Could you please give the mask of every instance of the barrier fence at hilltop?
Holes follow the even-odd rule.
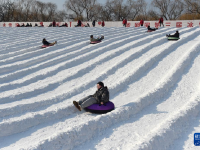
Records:
[[[164,21],[164,26],[167,27],[175,27],[179,28],[184,27],[192,27],[199,26],[200,28],[200,20],[177,20],[175,21]],[[18,24],[21,25],[24,23],[25,26],[28,23],[33,25],[31,26],[35,26],[35,23],[39,24],[37,25],[39,26],[43,25],[44,27],[48,27],[52,22],[0,22],[0,27],[17,27]],[[105,21],[105,27],[122,27],[122,21],[117,21],[115,22]],[[144,21],[144,25],[146,28],[149,24],[152,27],[156,27],[156,28],[160,26],[159,22],[157,21]],[[127,27],[140,27],[140,21],[128,21],[127,23]],[[66,22],[68,25],[68,27],[75,27],[76,24],[77,26],[77,22]],[[90,27],[92,27],[92,22],[87,22],[82,22],[82,27],[84,27],[89,23]],[[101,27],[101,21],[97,21],[99,22],[96,22],[96,27]],[[61,26],[64,22],[57,22],[56,24],[57,26]]]

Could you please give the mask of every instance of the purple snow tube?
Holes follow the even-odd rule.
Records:
[[[84,109],[87,111],[94,113],[103,114],[111,111],[114,110],[115,107],[113,103],[109,101],[110,102],[108,102],[103,105],[98,104],[94,104]]]

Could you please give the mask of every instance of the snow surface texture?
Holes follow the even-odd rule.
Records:
[[[161,28],[155,32],[147,33],[145,28],[134,28],[129,28],[0,28],[0,130],[0,149],[5,150],[39,149],[52,150],[87,150],[91,149],[106,150],[135,150],[139,149],[144,150],[191,150],[200,148],[194,146],[193,139],[194,133],[200,132],[200,40],[200,28],[196,27],[192,28],[180,28],[181,39],[178,41],[167,41],[165,35],[173,33],[178,29],[174,28]],[[92,94],[96,91],[96,82],[103,81],[110,91],[110,100],[115,103],[116,109],[109,113],[101,115],[92,114],[84,111],[80,112],[72,105],[72,101],[77,100]],[[89,44],[89,37],[91,34],[100,36],[102,34],[106,37],[101,43],[94,45]],[[58,45],[49,48],[41,49],[41,41],[44,37],[49,41],[58,40]]]

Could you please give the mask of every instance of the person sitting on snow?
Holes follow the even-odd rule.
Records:
[[[29,27],[30,26],[28,22],[26,25],[26,27]]]
[[[21,27],[25,27],[24,22],[21,26]]]
[[[48,27],[52,27],[53,26],[51,22]]]
[[[45,45],[48,46],[52,46],[58,43],[56,42],[58,41],[56,41],[52,43],[48,43],[50,42],[46,41],[45,37],[42,42],[44,46]]]
[[[74,26],[76,27],[81,27],[82,23],[81,20],[78,20],[77,25]]]
[[[104,36],[100,36],[102,37],[100,38],[95,39],[93,36],[93,35],[90,36],[90,40],[91,42],[102,41],[104,38]]]
[[[86,26],[85,24],[85,27],[90,27],[89,23],[88,22]]]
[[[20,25],[21,24],[17,23],[17,27],[20,27]]]
[[[178,29],[174,35],[169,35],[171,34],[167,35],[165,36],[167,37],[175,37],[179,38],[179,34]]]
[[[157,30],[159,28],[150,28],[150,26],[148,26],[148,30],[153,31]]]
[[[98,103],[102,105],[103,105],[108,102],[109,102],[109,92],[107,87],[104,87],[104,83],[102,82],[98,82],[97,85],[97,92],[96,90],[95,94],[88,96],[78,101],[79,102],[73,101],[73,103],[78,110],[81,111],[81,109],[83,109],[91,105]]]

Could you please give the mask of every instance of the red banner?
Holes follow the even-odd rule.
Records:
[[[155,22],[155,28],[158,28],[160,26],[159,22]]]
[[[171,22],[167,22],[165,23],[167,27],[170,27],[171,26]]]
[[[188,22],[188,26],[186,27],[193,27],[193,22]]]
[[[131,23],[129,21],[126,26],[126,27],[130,27],[131,25]]]
[[[140,27],[140,23],[135,23],[135,27]]]
[[[176,22],[176,26],[177,28],[181,28],[182,26],[182,22]]]
[[[150,22],[145,22],[144,25],[146,27],[150,26]]]

